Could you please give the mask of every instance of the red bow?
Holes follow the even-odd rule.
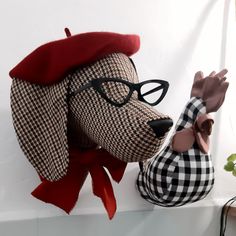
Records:
[[[175,151],[180,152],[184,152],[191,148],[195,141],[196,141],[198,145],[200,150],[204,153],[207,154],[209,149],[209,136],[211,133],[212,128],[212,124],[215,122],[213,120],[209,115],[205,114],[204,115],[200,115],[196,120],[193,126],[182,130],[177,132],[176,133],[173,137],[172,142],[172,149]]]
[[[109,177],[103,167],[106,167],[109,172],[111,176],[116,182],[120,182],[123,176],[127,163],[124,162],[110,155],[109,153],[102,149],[94,149],[86,151],[80,151],[75,148],[71,148],[69,152],[70,156],[69,168],[66,176],[59,181],[51,182],[45,179],[41,178],[42,183],[31,193],[33,196],[47,203],[50,203],[55,205],[67,212],[69,214],[75,205],[79,196],[80,191],[83,184],[86,178],[88,173],[90,173],[92,180],[93,192],[96,196],[100,197],[111,220],[116,211],[116,201],[111,183]]]

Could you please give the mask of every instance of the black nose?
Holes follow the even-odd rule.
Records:
[[[163,137],[166,133],[167,132],[169,131],[173,124],[173,121],[170,119],[165,119],[161,120],[157,120],[149,121],[148,124],[153,129],[155,133],[158,138]]]

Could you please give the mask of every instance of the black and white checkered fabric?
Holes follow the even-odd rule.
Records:
[[[189,203],[197,201],[204,198],[212,189],[214,182],[214,170],[210,155],[205,154],[200,151],[196,143],[194,143],[193,147],[187,151],[180,153],[172,150],[170,145],[168,145],[155,157],[147,162],[142,171],[140,171],[136,184],[141,196],[148,201],[154,204],[166,207],[180,206]],[[197,116],[206,113],[205,105],[201,99],[194,97],[193,96],[187,104],[176,125],[175,130],[178,131],[192,126]]]

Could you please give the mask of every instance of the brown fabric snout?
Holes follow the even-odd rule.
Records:
[[[148,123],[149,121],[158,120],[170,120],[170,117],[162,114],[152,107],[138,100],[135,92],[130,101],[122,107],[116,107],[110,104],[106,101],[92,88],[90,89],[83,91],[70,100],[70,111],[78,124],[86,135],[93,141],[104,148],[113,155],[122,160],[128,162],[132,162],[141,161],[152,157],[160,148],[164,140],[169,129],[166,130],[161,137],[157,138],[155,133]],[[82,85],[86,84],[90,79],[102,77],[115,78],[121,78],[133,82],[138,82],[138,78],[135,70],[128,57],[122,54],[112,54],[98,61],[92,65],[78,70],[72,75],[71,85],[70,89],[73,91],[77,89]],[[111,85],[106,88],[108,93],[115,99],[121,97],[122,94],[127,93],[125,89],[115,84]]]

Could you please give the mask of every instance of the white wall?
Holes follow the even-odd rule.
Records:
[[[230,15],[230,23],[227,29],[225,25],[228,18],[224,16],[228,8],[224,6],[231,1],[217,0],[201,0],[197,1],[183,0],[151,0],[147,1],[135,0],[103,0],[97,1],[83,0],[42,0],[38,1],[22,0],[7,0],[0,3],[0,135],[0,211],[14,210],[20,202],[24,202],[22,209],[40,209],[44,206],[30,197],[29,193],[38,182],[36,174],[23,155],[17,143],[11,121],[9,101],[9,94],[11,81],[8,75],[9,70],[25,56],[41,44],[65,37],[63,29],[68,26],[73,34],[88,31],[111,31],[123,33],[135,33],[141,35],[141,50],[134,57],[140,76],[140,81],[154,77],[168,80],[170,84],[170,89],[165,99],[157,109],[172,116],[175,122],[188,99],[194,73],[198,70],[202,70],[207,74],[214,70],[220,70],[225,65],[230,71],[228,78],[231,84],[230,93],[227,98],[220,116],[216,118],[220,123],[216,122],[212,147],[217,171],[217,180],[213,196],[217,198],[236,194],[236,179],[222,170],[224,159],[232,152],[236,152],[235,140],[236,128],[236,116],[233,111],[235,99],[235,90],[233,78],[236,72],[233,65],[235,59],[233,33],[235,26],[233,11]],[[134,187],[134,182],[138,169],[136,165],[130,165],[125,178],[119,186],[114,186],[118,201],[118,209],[127,210],[131,209],[152,208],[138,197]],[[91,212],[103,206],[99,201],[91,200],[93,197],[88,198],[84,190],[85,198],[82,197],[78,212],[83,210]],[[226,42],[226,32],[228,36],[227,52],[224,46]],[[232,0],[230,9],[235,7]],[[86,202],[87,197],[91,202]],[[90,188],[90,184],[86,189]]]
[[[236,69],[235,65],[236,57],[236,14],[235,1],[227,0],[225,6],[225,12],[228,12],[228,20],[225,20],[225,24],[224,28],[226,45],[225,43],[225,57],[221,57],[221,64],[225,64],[229,71],[228,76],[227,76],[230,83],[225,103],[217,117],[218,125],[215,130],[212,142],[214,143],[214,153],[216,157],[216,161],[215,165],[216,169],[216,186],[213,197],[222,198],[229,198],[236,195],[236,178],[232,176],[233,175],[222,170],[223,167],[226,163],[226,158],[231,154],[236,152],[236,111],[235,107],[236,103]]]
[[[207,73],[214,69],[218,69],[219,65],[219,57],[220,51],[223,10],[224,1],[209,0],[193,1],[184,0],[180,1],[169,0],[163,1],[159,0],[150,0],[147,2],[139,0],[133,0],[127,1],[123,0],[115,1],[104,0],[98,1],[76,1],[70,0],[66,1],[58,0],[47,1],[45,0],[37,1],[21,0],[23,1],[11,0],[1,2],[0,10],[1,22],[1,69],[0,73],[1,81],[0,91],[1,97],[1,107],[8,107],[9,99],[9,90],[10,82],[8,79],[8,71],[25,56],[39,45],[45,42],[65,37],[63,30],[65,26],[68,26],[74,34],[80,32],[102,30],[112,31],[124,33],[138,33],[141,37],[142,44],[140,52],[134,57],[141,68],[144,70],[146,77],[151,75],[166,79],[172,84],[171,89],[162,107],[166,107],[165,112],[172,113],[176,103],[176,98],[180,99],[179,93],[183,94],[183,101],[188,96],[189,88],[192,81],[193,74],[196,70],[201,69]]]

